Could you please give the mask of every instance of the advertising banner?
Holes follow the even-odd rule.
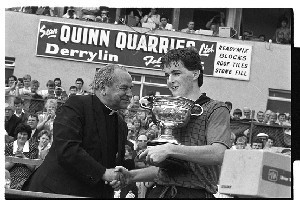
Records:
[[[249,80],[251,55],[251,46],[239,45],[229,45],[217,42],[206,41],[155,34],[149,31],[142,33],[133,31],[129,31],[105,28],[104,24],[100,23],[95,26],[84,25],[50,21],[46,20],[40,20],[36,51],[36,56],[50,57],[91,63],[114,64],[118,64],[130,67],[134,67],[146,69],[153,69],[160,70],[161,56],[165,54],[169,49],[185,48],[191,46],[196,47],[201,58],[205,75],[243,80]]]

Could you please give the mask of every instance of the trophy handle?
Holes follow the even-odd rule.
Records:
[[[140,104],[141,108],[143,108],[151,111],[153,109],[151,108],[146,106],[145,103],[141,102],[144,100],[148,100],[149,98],[149,96],[144,96],[146,97],[142,97],[140,100]]]
[[[194,106],[200,107],[201,111],[200,113],[196,114],[191,114],[191,116],[198,116],[202,115],[203,111],[203,110],[202,106],[198,104],[194,104]]]

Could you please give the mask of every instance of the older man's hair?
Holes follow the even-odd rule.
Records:
[[[120,69],[125,71],[127,72],[126,68],[125,67],[113,64],[109,64],[98,69],[96,73],[92,84],[91,85],[93,90],[97,90],[102,87],[106,86],[110,87],[113,83],[113,80],[116,75],[115,76],[115,71],[116,69]]]

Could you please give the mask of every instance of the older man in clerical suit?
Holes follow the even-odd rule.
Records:
[[[57,110],[53,128],[54,138],[50,150],[43,163],[32,175],[24,185],[22,190],[70,195],[88,197],[102,199],[113,198],[113,189],[107,182],[120,179],[120,174],[114,166],[121,165],[124,159],[125,145],[128,130],[126,124],[118,114],[116,110],[126,108],[130,104],[132,83],[131,77],[125,68],[115,65],[108,65],[99,69],[96,74],[92,85],[94,90],[95,95],[80,95],[69,98],[64,105]]]

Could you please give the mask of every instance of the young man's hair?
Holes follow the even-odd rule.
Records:
[[[12,75],[7,78],[9,79],[10,78],[14,78],[14,81],[17,81],[18,80],[16,76]]]
[[[161,59],[161,67],[162,69],[167,66],[168,66],[173,62],[182,62],[185,68],[189,70],[190,71],[199,70],[200,72],[198,79],[198,85],[200,88],[203,84],[203,70],[202,68],[200,56],[197,49],[194,47],[186,47],[188,48],[173,49],[169,50]]]

